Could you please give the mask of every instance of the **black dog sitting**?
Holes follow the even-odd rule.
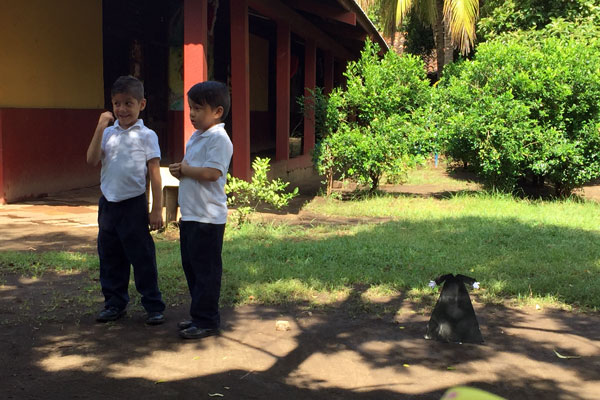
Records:
[[[439,277],[434,282],[438,285],[444,282],[440,296],[436,304],[427,327],[426,339],[433,339],[444,342],[465,343],[481,343],[484,341],[480,331],[479,325],[467,290],[465,284],[473,285],[476,281],[472,278],[462,275],[447,274]]]

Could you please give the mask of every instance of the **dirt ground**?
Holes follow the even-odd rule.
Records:
[[[422,305],[402,297],[375,299],[367,312],[356,312],[362,289],[357,287],[348,299],[335,307],[323,309],[306,309],[299,305],[286,307],[246,306],[223,310],[223,335],[198,341],[182,341],[177,337],[175,323],[187,315],[187,305],[170,307],[166,310],[167,324],[154,327],[144,326],[142,312],[134,310],[116,323],[97,324],[94,320],[95,311],[101,307],[99,284],[97,304],[90,308],[69,301],[98,277],[91,274],[45,274],[39,278],[25,278],[8,272],[0,265],[0,397],[4,399],[109,399],[137,398],[152,399],[188,398],[271,399],[439,399],[447,388],[457,385],[478,387],[509,399],[600,399],[600,315],[596,313],[578,313],[545,308],[486,305],[473,301],[485,341],[483,345],[441,343],[423,339],[429,316]],[[97,187],[55,195],[34,201],[0,207],[0,250],[60,250],[95,251]],[[301,204],[313,195],[305,195],[284,212],[259,216],[295,223],[314,222],[315,216],[300,210]],[[463,187],[451,188],[436,185],[390,188],[414,196],[436,196],[455,190],[475,188],[467,181]],[[290,330],[276,330],[276,321],[288,321]],[[585,196],[595,198],[598,188],[584,188]],[[323,223],[355,223],[351,220],[324,220]]]

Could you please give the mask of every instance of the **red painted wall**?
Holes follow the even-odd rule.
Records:
[[[44,109],[0,108],[0,203],[12,202],[28,198],[38,197],[49,193],[98,184],[100,167],[93,168],[86,164],[86,151],[93,134],[98,117],[103,110],[89,109]]]

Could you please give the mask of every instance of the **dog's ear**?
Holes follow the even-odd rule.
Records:
[[[459,274],[455,277],[459,280],[464,284],[471,286],[477,281],[475,279],[464,275]]]
[[[445,274],[447,275],[442,275],[437,277],[435,280],[436,285],[438,285],[438,286],[445,281],[455,276],[452,274]]]

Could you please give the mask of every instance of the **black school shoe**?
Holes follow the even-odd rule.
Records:
[[[125,309],[121,310],[115,307],[108,307],[103,310],[97,315],[96,320],[98,322],[106,322],[115,321],[117,320],[126,314],[126,310]]]
[[[177,325],[178,330],[180,331],[191,327],[192,325],[193,327],[193,321],[189,320],[182,320],[184,321],[180,321]]]
[[[193,325],[179,331],[179,336],[184,339],[201,339],[210,336],[219,335],[219,329],[203,328],[199,328]]]
[[[165,318],[163,313],[161,312],[149,312],[145,321],[146,325],[159,325],[164,323],[165,322]]]

